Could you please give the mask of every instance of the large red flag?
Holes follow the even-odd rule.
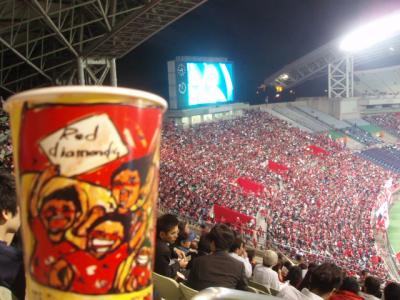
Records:
[[[261,184],[248,178],[242,177],[241,177],[236,180],[236,183],[242,188],[244,192],[252,192],[257,194],[260,193],[264,190],[264,186]]]
[[[329,153],[329,152],[322,148],[315,145],[310,145],[306,148],[312,153],[310,154],[317,155],[328,155]]]
[[[214,212],[214,217],[217,223],[218,222],[224,222],[234,224],[238,222],[238,220],[242,223],[243,223],[247,224],[254,218],[222,206],[216,205],[215,204],[213,208]]]
[[[269,160],[268,165],[269,170],[271,170],[273,172],[280,174],[284,172],[286,172],[290,169],[288,167],[282,164],[277,163],[273,161]]]

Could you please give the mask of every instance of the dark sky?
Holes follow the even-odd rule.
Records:
[[[211,56],[226,57],[234,62],[236,81],[236,97],[238,101],[248,101],[255,96],[256,87],[269,75],[294,60],[337,37],[343,34],[356,25],[361,23],[370,17],[376,17],[400,7],[400,0],[210,0],[155,35],[123,58],[118,61],[118,85],[147,90],[168,98],[167,61],[179,56]]]

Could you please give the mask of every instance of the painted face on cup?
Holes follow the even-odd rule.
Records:
[[[73,225],[78,213],[75,206],[74,202],[70,200],[54,198],[45,202],[41,209],[40,214],[41,219],[44,225],[49,232],[54,233],[58,233],[63,232],[69,229]]]
[[[102,222],[92,228],[88,234],[88,238],[87,247],[88,251],[95,256],[99,257],[111,252],[117,248],[123,243],[124,235],[124,227],[120,222],[112,220],[109,220]]]
[[[112,185],[112,193],[116,201],[118,206],[123,209],[128,209],[132,207],[136,203],[138,198],[139,198],[141,182],[140,175],[138,170],[132,170],[126,169],[117,174],[114,178]]]

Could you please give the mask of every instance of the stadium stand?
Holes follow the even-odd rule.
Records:
[[[394,146],[388,146],[381,148],[372,148],[361,152],[360,155],[387,169],[400,174],[400,151],[397,146],[393,145]]]
[[[345,122],[337,119],[327,114],[317,110],[309,107],[299,106],[293,106],[295,105],[291,106],[294,107],[299,110],[324,123],[328,125],[329,127],[337,129],[344,129],[348,127],[349,125]]]
[[[365,116],[364,115],[364,119],[371,123],[375,124],[383,128],[390,133],[397,137],[400,137],[400,119],[399,117],[400,113],[396,112],[395,113],[391,113],[377,114]]]
[[[357,141],[368,146],[374,145],[383,143],[382,142],[382,141],[375,137],[371,135],[371,133],[365,130],[364,130],[356,125],[353,125],[342,130],[344,133],[349,135]]]
[[[400,66],[395,66],[391,67],[360,71],[355,72],[355,94],[362,96],[395,96],[400,95]]]
[[[275,107],[274,110],[275,111],[288,118],[315,132],[322,132],[330,129],[329,128],[329,127],[325,125],[321,122],[315,119],[311,118],[304,114],[290,107]]]
[[[268,226],[267,243],[288,254],[303,253],[309,261],[333,261],[354,275],[367,267],[374,274],[383,278],[387,278],[387,271],[374,246],[374,226],[371,217],[374,202],[387,178],[398,179],[397,175],[353,155],[340,145],[321,135],[310,135],[264,112],[256,111],[248,111],[241,118],[209,124],[203,124],[184,130],[177,127],[170,123],[165,126],[162,149],[160,193],[160,204],[163,209],[199,222],[214,222],[212,215],[212,206],[218,205],[232,209],[242,214],[255,217],[261,208],[267,208],[266,218]],[[241,177],[247,177],[265,187],[260,193],[253,193],[239,187],[236,180]],[[272,161],[288,168],[273,171],[267,161]],[[317,153],[310,151],[310,144],[323,151]],[[239,226],[235,229],[246,234],[246,229]],[[256,229],[253,223],[249,228]]]

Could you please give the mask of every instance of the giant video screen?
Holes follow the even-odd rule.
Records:
[[[233,63],[229,62],[186,62],[187,80],[187,89],[186,96],[187,106],[192,106],[217,103],[230,102],[234,100]]]

